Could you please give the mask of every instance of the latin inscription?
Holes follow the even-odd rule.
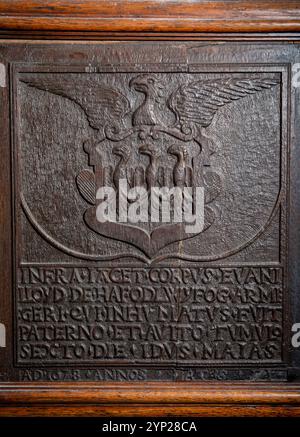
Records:
[[[220,364],[226,362],[280,362],[282,338],[282,295],[282,268],[268,267],[212,268],[193,267],[189,268],[114,268],[64,267],[56,268],[27,266],[18,269],[17,306],[17,363],[84,363],[147,364],[168,363],[174,365],[213,362]]]

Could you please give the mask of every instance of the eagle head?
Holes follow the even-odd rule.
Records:
[[[130,82],[130,87],[139,92],[146,94],[153,92],[155,92],[159,89],[163,89],[161,87],[160,82],[157,78],[151,75],[147,74],[141,74],[136,77],[132,78]]]

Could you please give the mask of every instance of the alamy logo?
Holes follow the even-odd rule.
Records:
[[[100,187],[96,194],[96,199],[100,201],[96,209],[96,215],[98,222],[103,223],[107,222],[134,223],[185,223],[185,231],[188,233],[201,233],[204,227],[204,187],[186,187],[182,188],[178,187],[151,187],[150,193],[143,187],[136,187],[128,189],[128,184],[126,179],[120,179],[117,193],[114,188],[107,186]]]
[[[2,323],[0,323],[0,347],[2,347],[2,348],[6,347],[6,332],[5,325]]]
[[[296,348],[300,347],[300,323],[294,323],[292,327],[292,332],[294,332],[294,336],[293,334],[291,341],[293,347]]]
[[[292,86],[295,88],[299,88],[300,86],[300,63],[294,63],[292,67]]]

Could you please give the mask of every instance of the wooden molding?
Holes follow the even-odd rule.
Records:
[[[20,44],[37,44],[42,39],[67,39],[72,40],[95,39],[180,39],[262,40],[297,41],[300,37],[300,0],[211,1],[145,0],[137,1],[131,0],[110,2],[102,0],[0,0],[0,36],[7,39],[22,38]],[[171,416],[199,416],[203,417],[250,416],[262,417],[281,416],[300,416],[300,383],[195,382],[85,383],[81,382],[65,383],[46,382],[32,383],[2,383],[0,385],[0,416]]]
[[[52,31],[69,31],[152,32],[292,32],[300,30],[300,5],[298,0],[280,1],[282,0],[244,1],[231,0],[227,1],[182,1],[174,0],[170,1],[146,0],[136,1],[130,0],[109,2],[102,0],[68,0],[64,1],[56,0],[49,1],[37,0],[0,0],[0,30]]]
[[[280,416],[300,416],[300,384],[270,383],[203,383],[185,382],[173,383],[140,383],[75,383],[10,383],[2,383],[0,387],[0,416],[108,416],[200,416],[204,417],[249,416],[263,417]]]

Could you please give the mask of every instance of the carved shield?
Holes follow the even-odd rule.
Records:
[[[22,117],[19,137],[23,166],[20,182],[22,189],[22,207],[27,219],[23,226],[34,228],[40,236],[33,251],[37,255],[43,248],[43,239],[53,247],[53,258],[57,250],[68,255],[89,259],[117,259],[121,257],[152,261],[173,258],[188,260],[214,260],[231,257],[245,249],[260,256],[260,243],[256,243],[258,237],[270,238],[267,230],[278,228],[280,196],[280,147],[280,133],[278,129],[280,114],[273,103],[279,98],[278,80],[275,74],[260,73],[216,74],[151,73],[79,74],[23,73],[19,85]],[[204,228],[199,233],[186,233],[185,223],[117,222],[98,223],[96,216],[97,204],[96,191],[104,185],[113,188],[119,197],[118,184],[119,179],[126,179],[130,188],[141,186],[149,193],[151,187],[204,187]],[[269,244],[270,258],[279,250],[275,240]],[[279,151],[270,155],[270,146]]]

